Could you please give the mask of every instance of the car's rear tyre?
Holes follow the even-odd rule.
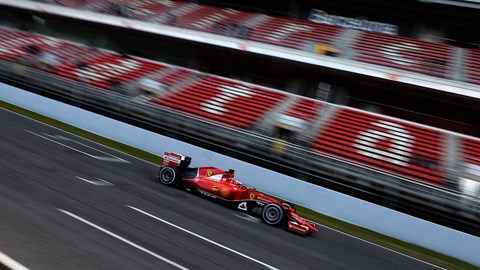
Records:
[[[283,219],[284,214],[283,211],[282,207],[277,204],[273,203],[267,205],[263,208],[262,215],[264,222],[270,225],[278,225]]]
[[[176,183],[177,178],[177,174],[174,168],[170,167],[162,167],[159,173],[159,180],[162,184],[167,185],[172,185]]]

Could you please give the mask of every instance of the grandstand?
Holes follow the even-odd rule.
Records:
[[[174,17],[168,23],[169,25],[201,31],[232,36],[264,43],[301,50],[311,51],[315,43],[355,51],[341,56],[373,64],[425,74],[464,82],[477,84],[478,77],[476,65],[480,51],[471,49],[464,52],[462,48],[450,46],[445,44],[374,32],[358,31],[326,24],[320,24],[309,21],[275,16],[271,16],[245,11],[178,1],[157,2],[153,1],[130,1],[124,6],[133,13],[129,15],[118,13],[119,6],[107,1],[53,1],[45,0],[41,2],[57,4],[64,6],[88,10],[161,24],[166,22],[158,18],[169,15]],[[454,76],[456,65],[462,70],[467,70],[465,76]],[[102,2],[110,3],[107,9],[98,7]],[[344,34],[354,37],[346,41],[341,40]],[[456,50],[461,50],[462,58],[456,57]],[[149,14],[149,17],[139,17],[134,14]]]
[[[52,4],[44,7],[54,8],[60,4],[84,12],[68,14],[78,19],[84,14],[101,13],[120,19],[119,25],[130,30],[135,22],[141,19],[155,25],[166,25],[202,32],[215,34],[208,39],[229,37],[257,44],[258,42],[286,49],[286,55],[296,55],[295,51],[315,58],[319,53],[334,57],[321,58],[308,65],[303,64],[283,65],[275,53],[267,57],[255,54],[248,57],[245,53],[246,44],[233,45],[242,51],[224,50],[217,45],[208,47],[209,41],[202,36],[203,44],[156,35],[157,47],[151,43],[152,35],[144,36],[150,28],[142,28],[142,32],[136,31],[122,32],[133,37],[127,40],[110,29],[90,31],[80,22],[70,25],[69,29],[78,29],[79,36],[85,36],[89,44],[152,58],[187,67],[280,89],[314,98],[322,96],[327,101],[373,111],[433,126],[476,136],[480,133],[475,116],[478,112],[477,106],[470,99],[477,96],[478,78],[475,55],[477,50],[412,38],[358,30],[250,11],[244,11],[225,7],[178,1],[134,1],[125,6],[130,15],[119,14],[119,6],[106,1],[43,1]],[[50,35],[71,37],[71,31],[65,29],[63,20],[55,16],[48,19],[49,28],[25,20],[19,25],[33,27],[36,31]],[[320,94],[319,84],[331,84],[327,92]],[[223,61],[219,55],[230,54],[230,61]],[[416,100],[419,106],[409,107],[410,100]],[[41,11],[34,16],[41,17],[49,16]],[[468,19],[472,16],[467,10],[464,17]],[[135,46],[136,40],[141,40],[142,46]],[[456,114],[444,114],[445,108]],[[171,47],[169,43],[176,43],[181,46]],[[324,68],[339,65],[344,67],[336,68]],[[436,106],[429,104],[435,99]],[[163,35],[176,32],[165,31]],[[69,11],[62,9],[58,14]],[[49,9],[49,14],[57,13]],[[379,78],[376,82],[371,76]],[[244,61],[247,56],[250,61]],[[431,90],[437,90],[433,95]],[[6,12],[5,17],[11,16]]]
[[[83,96],[89,96],[83,101],[88,107],[99,106],[125,113],[143,125],[150,123],[188,133],[193,137],[229,147],[236,147],[234,151],[249,155],[272,160],[284,172],[295,166],[305,173],[304,180],[334,188],[379,203],[393,195],[405,201],[394,207],[473,233],[478,233],[478,202],[480,198],[477,169],[480,143],[478,139],[419,124],[321,101],[280,90],[135,56],[127,53],[98,48],[9,27],[1,27],[0,56],[2,64],[2,77],[15,83],[27,83],[69,98]],[[315,44],[325,45],[327,57],[351,61],[411,73],[426,81],[433,78],[463,86],[478,87],[479,79],[479,51],[404,37],[342,28],[337,26],[319,24],[302,20],[186,2],[168,1],[168,5],[155,1],[132,1],[125,7],[102,1],[43,1],[72,8],[145,21],[154,25],[161,24],[282,47],[315,55]],[[297,133],[297,140],[281,137],[286,147],[278,148],[273,147],[278,128]],[[335,75],[334,82],[355,76],[351,75]],[[328,183],[323,183],[324,176],[335,177]],[[316,68],[304,67],[305,71],[313,68],[312,76],[318,75]],[[329,48],[339,48],[339,53],[328,53]],[[292,63],[278,59],[283,66]],[[26,71],[17,73],[20,64]],[[396,85],[400,90],[408,86]]]

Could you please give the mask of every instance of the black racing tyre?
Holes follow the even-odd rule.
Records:
[[[177,178],[177,174],[175,169],[171,167],[162,167],[159,173],[159,180],[162,184],[167,185],[172,185],[176,183]]]
[[[262,213],[262,217],[265,222],[266,223],[270,225],[278,225],[283,219],[284,214],[283,211],[282,207],[277,204],[273,203],[266,205],[263,209]]]
[[[293,209],[294,211],[295,214],[296,212],[296,208],[294,204],[290,202],[286,201],[284,201],[283,204],[286,208]]]

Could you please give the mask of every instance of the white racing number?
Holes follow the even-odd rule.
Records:
[[[200,106],[202,110],[210,113],[219,115],[223,115],[227,110],[224,106],[229,102],[233,100],[238,97],[249,97],[253,95],[251,89],[241,85],[231,86],[225,85],[219,86],[220,93],[207,101]]]
[[[309,31],[313,30],[313,27],[292,23],[287,23],[270,35],[266,37],[268,39],[272,41],[279,41],[283,39],[287,36],[292,33],[304,31]]]
[[[389,44],[382,47],[380,51],[386,58],[390,59],[393,63],[404,66],[413,66],[419,64],[419,61],[407,58],[405,54],[406,51],[415,52],[421,52],[422,50],[420,47],[412,43],[404,42],[406,43],[393,44]]]
[[[386,130],[383,131],[373,128],[360,132],[357,137],[353,146],[356,148],[357,153],[372,158],[386,161],[387,162],[401,166],[406,166],[410,159],[413,141],[415,137],[408,132],[405,127],[399,124],[382,120],[371,124],[374,126]],[[388,150],[379,149],[380,142],[384,142],[388,143]]]

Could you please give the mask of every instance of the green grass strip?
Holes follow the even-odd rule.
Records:
[[[480,270],[480,267],[478,267],[452,257],[412,244],[354,225],[339,220],[313,211],[297,205],[297,212],[302,216],[310,220],[376,244],[439,266],[447,269],[456,270]],[[8,103],[0,101],[0,106],[4,108],[47,124],[115,149],[137,157],[144,160],[157,164],[161,163],[162,157],[157,156],[147,152],[100,136],[76,127]],[[321,234],[317,237],[321,238]]]
[[[298,214],[308,219],[329,227],[376,244],[427,262],[447,269],[458,270],[479,270],[480,268],[471,264],[460,260],[431,250],[378,233],[374,231],[348,223],[313,211],[309,209],[300,206],[296,206]]]

